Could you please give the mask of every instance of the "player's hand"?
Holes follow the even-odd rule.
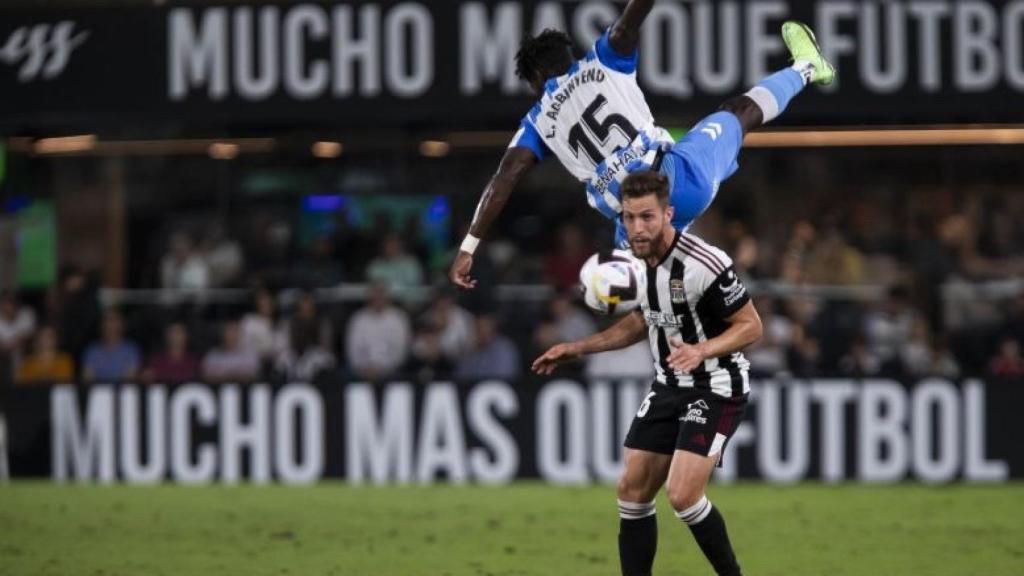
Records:
[[[538,374],[545,375],[549,375],[560,365],[575,361],[579,359],[583,356],[581,348],[578,343],[564,343],[553,346],[546,352],[535,360],[532,365],[532,371]]]
[[[460,249],[449,271],[449,278],[451,282],[463,289],[469,290],[475,288],[477,281],[469,276],[473,261],[472,255]]]
[[[693,346],[680,340],[675,340],[670,343],[673,350],[667,358],[669,366],[674,370],[681,371],[688,374],[702,363],[708,356],[706,350],[706,343],[702,342]]]

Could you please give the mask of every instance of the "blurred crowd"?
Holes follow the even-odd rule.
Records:
[[[474,274],[481,284],[471,293],[456,293],[445,284],[445,272],[452,253],[433,256],[414,231],[379,226],[357,235],[324,234],[314,237],[303,252],[268,256],[267,249],[230,236],[224,227],[212,226],[200,237],[180,229],[167,235],[154,285],[174,289],[245,288],[246,302],[213,305],[199,299],[118,307],[101,307],[97,276],[68,266],[52,290],[34,294],[3,293],[0,299],[0,358],[16,383],[78,381],[204,382],[309,381],[328,375],[360,380],[513,379],[527,373],[531,359],[554,343],[582,338],[610,322],[583,309],[576,292],[578,270],[604,239],[585,233],[581,226],[569,223],[551,227],[546,249],[527,254],[513,238],[499,236],[488,241],[475,257]],[[1014,225],[1014,212],[978,219],[959,214],[920,219],[902,235],[885,229],[868,233],[856,215],[828,213],[817,221],[800,220],[762,234],[749,221],[712,214],[694,230],[732,255],[738,272],[752,286],[765,327],[764,338],[747,352],[757,374],[884,376],[901,378],[981,376],[1009,380],[1024,379],[1024,293],[1019,289],[994,298],[972,298],[969,288],[982,281],[1020,281],[1024,274],[1024,229]],[[569,371],[589,377],[648,377],[652,372],[649,348],[642,343],[618,353],[597,355]],[[540,282],[555,289],[547,299],[496,299],[494,286]],[[804,286],[876,287],[880,296],[818,295],[791,289]],[[333,298],[327,290],[344,282],[366,284],[365,297],[352,301]],[[791,290],[758,290],[771,284]]]

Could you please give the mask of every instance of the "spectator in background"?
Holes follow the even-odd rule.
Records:
[[[791,371],[796,375],[804,377],[818,375],[821,371],[822,357],[820,341],[811,333],[809,333],[800,328],[799,336],[795,343],[789,364]]]
[[[328,350],[321,346],[315,324],[299,322],[295,322],[290,325],[289,347],[283,350],[279,355],[275,364],[275,371],[289,382],[313,382],[323,373],[334,369],[336,362],[334,355]]]
[[[558,230],[554,250],[548,253],[545,259],[545,280],[557,290],[562,291],[575,287],[579,282],[579,274],[580,270],[592,253],[587,245],[582,231],[576,224],[565,223]]]
[[[867,345],[873,355],[889,370],[895,362],[898,368],[900,346],[910,341],[918,316],[908,303],[908,291],[899,285],[889,289],[886,299],[878,307],[864,315],[863,330]]]
[[[291,341],[291,335],[300,332],[313,335],[316,345],[324,349],[329,350],[333,348],[333,328],[330,319],[320,313],[313,293],[307,290],[299,293],[294,312],[278,329],[275,347],[275,353],[279,354],[283,351],[293,348]]]
[[[222,330],[222,341],[221,346],[212,350],[205,355],[202,361],[201,372],[204,379],[208,383],[243,382],[251,382],[257,380],[261,374],[261,365],[258,355],[251,350],[246,349],[241,345],[239,323],[233,320],[224,323]]]
[[[873,376],[879,374],[882,369],[882,362],[880,358],[873,353],[863,337],[859,336],[853,340],[851,348],[839,361],[839,370],[841,374],[849,376],[860,377]]]
[[[81,358],[87,346],[96,339],[101,317],[101,313],[97,295],[97,280],[75,266],[68,266],[61,272],[60,291],[58,299],[57,329],[60,340],[59,348],[68,352],[74,358]]]
[[[36,327],[36,320],[34,312],[28,307],[20,306],[17,296],[12,292],[8,291],[0,294],[0,354],[6,355],[13,360],[15,364],[19,362],[26,343],[33,337]]]
[[[934,376],[955,379],[960,375],[960,366],[949,349],[945,335],[939,334],[933,336],[929,334],[927,321],[922,317],[916,317],[911,334],[908,339],[899,345],[899,354],[904,374],[916,378]]]
[[[201,290],[211,286],[210,271],[207,263],[195,248],[192,239],[183,232],[175,232],[170,239],[168,253],[161,259],[161,287],[172,289]]]
[[[141,357],[138,346],[124,337],[124,325],[122,316],[115,310],[109,310],[104,314],[101,332],[101,340],[89,346],[85,351],[82,362],[82,379],[88,383],[96,382],[108,383],[130,381],[138,377],[141,364]]]
[[[172,383],[195,381],[199,376],[199,360],[188,351],[188,333],[185,325],[176,321],[165,328],[164,351],[151,357],[143,373],[143,379],[147,382]]]
[[[218,223],[210,226],[202,248],[201,255],[209,274],[209,286],[214,287],[232,286],[238,279],[244,267],[244,256],[240,244],[228,236],[223,225]]]
[[[423,319],[420,324],[412,343],[410,361],[408,367],[408,371],[416,376],[417,380],[423,384],[439,378],[448,378],[454,370],[454,363],[446,357],[441,348],[441,330],[428,319]]]
[[[265,362],[271,360],[279,351],[275,348],[276,332],[276,305],[274,296],[270,291],[264,288],[259,288],[254,295],[254,310],[244,315],[240,322],[240,337],[242,347],[255,353]]]
[[[328,287],[337,285],[343,281],[341,261],[335,257],[335,241],[333,237],[327,234],[321,234],[313,238],[308,249],[308,256],[302,261],[296,262],[295,269],[292,275],[294,284],[312,287]]]
[[[55,330],[49,326],[43,326],[36,335],[33,351],[21,364],[16,375],[16,382],[20,384],[45,383],[71,383],[74,378],[74,363],[72,357],[65,352],[59,351],[57,347],[58,340]]]
[[[960,376],[961,370],[958,362],[949,347],[948,337],[944,334],[937,334],[932,338],[931,357],[931,366],[927,375],[939,376],[952,380]]]
[[[395,234],[390,234],[384,237],[379,255],[369,263],[366,273],[366,279],[370,282],[378,282],[386,284],[391,295],[409,305],[417,300],[411,290],[423,286],[423,272],[420,262],[414,257],[406,252],[402,238]]]
[[[1024,358],[1021,354],[1020,342],[1012,337],[1004,337],[998,344],[997,353],[988,361],[988,371],[991,376],[1002,380],[1019,382],[1024,379]]]
[[[490,378],[513,380],[519,376],[521,371],[519,354],[515,344],[507,337],[498,332],[498,324],[496,318],[490,315],[481,315],[476,318],[476,339],[474,348],[459,359],[455,373],[456,378],[467,380]]]
[[[534,335],[534,343],[540,350],[545,350],[560,342],[570,342],[582,339],[596,332],[596,326],[590,315],[584,312],[576,306],[569,292],[565,291],[556,296],[550,303],[548,320],[542,323],[537,329]]]
[[[827,219],[819,238],[810,254],[806,269],[806,279],[810,282],[816,284],[834,284],[845,285],[862,283],[863,278],[864,260],[861,253],[847,242],[840,228],[837,215],[830,215]]]
[[[651,357],[651,350],[649,342],[645,339],[626,348],[590,355],[585,358],[584,374],[589,378],[604,379],[637,379],[644,381],[652,379],[655,374],[654,364]]]
[[[786,372],[790,371],[789,362],[792,349],[800,332],[799,328],[789,318],[777,313],[775,301],[765,297],[757,297],[755,301],[755,306],[761,317],[763,326],[763,335],[761,339],[749,347],[744,353],[750,362],[752,371],[760,374],[773,375],[780,372]]]
[[[726,226],[726,252],[733,256],[733,262],[737,273],[744,277],[756,275],[759,255],[759,244],[755,236],[750,233],[745,223],[740,220],[730,220]]]
[[[459,359],[473,348],[475,341],[475,321],[473,315],[457,304],[455,293],[447,288],[441,288],[437,294],[433,302],[423,315],[423,322],[437,328],[439,332],[439,342],[440,350],[451,363],[457,363]]]
[[[369,381],[377,381],[392,376],[402,367],[408,354],[411,339],[409,318],[404,310],[393,305],[389,298],[387,285],[380,282],[371,283],[367,305],[355,313],[349,321],[346,332],[346,354],[348,365],[357,377]]]
[[[919,377],[929,374],[933,363],[932,348],[926,323],[923,318],[916,318],[910,334],[906,340],[899,343],[899,355],[902,365],[903,371],[910,376]]]
[[[802,283],[807,281],[807,268],[817,237],[817,232],[813,224],[805,220],[799,220],[793,224],[787,244],[783,254],[778,275],[781,280],[792,283]]]

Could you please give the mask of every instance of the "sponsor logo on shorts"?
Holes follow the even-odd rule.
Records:
[[[703,416],[704,411],[709,410],[709,407],[703,399],[701,399],[687,404],[687,414],[680,418],[680,421],[691,422],[702,425],[707,423],[707,417]]]

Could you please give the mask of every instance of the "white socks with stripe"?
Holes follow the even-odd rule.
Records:
[[[635,503],[618,500],[619,515],[621,519],[628,520],[638,520],[655,514],[656,510],[654,501],[647,503]]]
[[[774,95],[767,88],[760,86],[755,86],[745,93],[746,96],[755,102],[762,112],[763,118],[762,122],[766,124],[777,117],[780,112],[778,103]]]
[[[805,88],[814,69],[810,62],[800,61],[765,78],[744,95],[749,98],[761,109],[763,117],[762,123],[766,124],[780,115],[786,108],[792,98]]]
[[[677,517],[685,523],[690,526],[696,525],[705,519],[712,510],[712,505],[705,495],[696,503],[685,510],[676,512]]]

